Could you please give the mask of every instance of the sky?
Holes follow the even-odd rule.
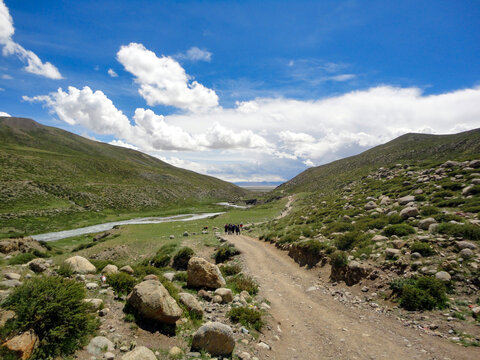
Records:
[[[139,150],[174,165],[233,182],[285,182],[308,168],[356,154],[409,132],[440,134],[454,133],[480,127],[480,0],[332,1],[219,1],[124,1],[0,0],[0,116],[29,117],[45,125],[58,127],[95,140]]]

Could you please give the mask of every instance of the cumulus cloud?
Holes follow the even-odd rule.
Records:
[[[107,72],[109,73],[107,74],[114,78],[117,77],[118,77],[118,75],[114,70],[110,68]]]
[[[0,110],[0,116],[3,117],[11,117],[11,115],[5,112],[1,112]]]
[[[24,48],[19,44],[12,40],[15,30],[13,24],[13,20],[6,5],[3,0],[0,0],[0,45],[3,45],[3,56],[15,55],[22,61],[27,63],[25,70],[28,72],[53,79],[63,79],[58,69],[49,62],[43,63],[39,57],[33,52]]]
[[[139,86],[139,93],[146,101],[149,106],[164,105],[172,106],[192,112],[206,111],[218,106],[218,97],[215,91],[207,88],[196,81],[192,81],[180,64],[171,57],[163,56],[159,57],[153,52],[145,48],[142,44],[134,43],[128,45],[122,46],[117,54],[117,59],[125,68],[125,70],[131,73],[135,76],[135,81]]]
[[[354,74],[341,74],[339,75],[338,75],[327,77],[327,79],[332,81],[343,82],[354,79],[357,76]]]
[[[1,79],[9,80],[13,79],[13,77],[7,74],[3,74],[1,77],[3,78]]]
[[[126,148],[134,150],[140,150],[139,148],[133,145],[128,143],[121,140],[117,140],[117,139],[109,142],[110,145],[112,145]]]
[[[181,53],[174,56],[178,59],[184,59],[189,60],[194,62],[199,61],[204,61],[209,62],[211,61],[212,53],[204,49],[201,49],[195,46],[191,48],[185,53]]]

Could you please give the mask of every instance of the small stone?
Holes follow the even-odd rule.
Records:
[[[96,283],[90,282],[92,283],[87,283],[86,286],[87,289],[90,290],[94,290],[98,288],[100,286]]]
[[[105,350],[110,352],[114,351],[114,345],[110,340],[103,336],[98,336],[93,338],[90,342],[87,347],[87,351],[91,354],[97,356],[102,356]]]
[[[102,271],[103,274],[110,274],[117,273],[118,271],[118,267],[115,265],[109,264],[105,266]]]
[[[256,345],[259,349],[270,350],[271,350],[271,346],[266,343],[262,341],[260,342]]]
[[[169,355],[173,357],[178,356],[182,354],[183,354],[183,352],[179,347],[175,346],[173,346],[169,351]]]
[[[8,280],[19,280],[21,279],[21,275],[16,273],[8,273],[4,274],[4,277]]]
[[[238,354],[238,358],[241,360],[249,360],[251,359],[251,355],[250,354],[246,352],[241,352],[243,353]]]
[[[472,257],[473,257],[474,254],[472,250],[468,248],[466,248],[460,251],[460,256],[464,259],[468,259]]]
[[[134,275],[134,271],[132,267],[128,265],[122,267],[118,270],[121,272],[124,272],[131,275]]]
[[[104,355],[104,359],[109,360],[111,360],[115,359],[115,355],[114,354],[110,352],[106,352]]]
[[[478,306],[473,308],[472,309],[472,315],[474,318],[479,319],[480,317],[480,306]]]
[[[231,290],[226,288],[219,288],[215,290],[215,295],[217,295],[221,296],[223,304],[224,303],[228,303],[233,301],[233,295]]]

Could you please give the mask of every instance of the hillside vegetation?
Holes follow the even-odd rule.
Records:
[[[218,200],[234,200],[244,195],[245,191],[234,185],[212,177],[202,175],[172,166],[155,158],[137,151],[90,140],[57,128],[44,126],[30,119],[7,117],[0,117],[0,233],[17,232],[34,229],[39,223],[38,219],[42,218],[49,223],[50,228],[60,227],[66,218],[70,221],[73,214],[80,218],[90,218],[106,212],[142,212],[163,209],[187,207],[193,204],[206,203]]]
[[[450,135],[436,135],[408,133],[385,144],[377,146],[358,155],[346,158],[324,165],[308,169],[287,182],[278,187],[278,190],[290,193],[321,190],[326,191],[337,189],[348,182],[365,175],[378,168],[391,166],[397,163],[419,164],[445,161],[451,158],[462,160],[470,158],[476,154],[480,154],[480,129]]]

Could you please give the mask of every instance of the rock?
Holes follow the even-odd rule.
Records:
[[[430,225],[435,224],[438,222],[433,218],[427,218],[419,221],[418,226],[421,229],[425,230],[429,230]]]
[[[175,236],[174,235],[170,235],[169,238],[171,239],[175,239]]]
[[[93,309],[98,310],[103,304],[103,300],[101,299],[84,299],[85,302],[91,304],[91,305]]]
[[[159,280],[157,275],[153,274],[149,274],[145,276],[144,275],[143,281],[152,280],[154,280],[158,281]]]
[[[137,310],[143,318],[154,320],[162,323],[173,324],[181,317],[182,313],[181,309],[165,288],[160,282],[153,280],[148,280],[142,282],[134,287],[134,288],[127,298],[127,302]]]
[[[419,213],[418,209],[416,207],[410,206],[405,208],[400,211],[400,216],[405,219],[410,217],[414,217],[418,215]]]
[[[153,352],[151,350],[144,346],[139,346],[134,349],[134,350],[129,352],[124,355],[123,354],[122,360],[157,360],[157,358]]]
[[[96,267],[92,264],[86,258],[79,256],[74,256],[65,260],[64,263],[65,263],[71,267],[74,273],[84,274],[91,273],[95,273],[96,271]]]
[[[363,279],[367,277],[373,272],[373,268],[365,264],[360,263],[357,261],[350,261],[346,266],[338,268],[339,267],[332,266],[330,276],[331,280],[338,281],[345,281],[347,286],[351,286],[359,282]]]
[[[467,196],[473,194],[474,194],[475,190],[475,186],[474,185],[470,185],[462,189],[462,194],[463,196]]]
[[[46,271],[48,269],[50,265],[45,259],[41,258],[37,258],[32,260],[27,264],[30,269],[34,272],[39,273]]]
[[[187,274],[187,285],[193,287],[205,287],[215,289],[225,286],[225,281],[218,267],[204,259],[199,257],[191,257],[188,263]]]
[[[192,294],[186,293],[179,293],[179,300],[188,310],[188,311],[196,314],[201,317],[203,317],[203,309],[201,305],[196,298]]]
[[[197,295],[205,300],[210,301],[212,300],[212,296],[211,293],[205,290],[202,289],[198,291]]]
[[[9,350],[15,353],[20,359],[25,360],[30,358],[39,341],[38,337],[33,330],[30,330],[14,337],[3,344],[2,343],[2,347],[6,347]]]
[[[0,308],[0,328],[1,328],[5,325],[8,320],[15,318],[16,315],[14,311],[10,310],[1,310]]]
[[[400,206],[401,204],[402,206],[415,201],[415,197],[411,195],[406,196],[402,197],[397,200]]]
[[[410,254],[412,255],[410,255],[412,259],[418,259],[422,257],[422,255],[420,253],[416,252],[412,253]]]
[[[186,230],[183,234],[184,237],[188,237],[189,235],[189,234]]]
[[[380,205],[383,206],[381,205],[385,206],[390,204],[391,203],[391,199],[387,196],[385,196],[381,198]]]
[[[110,352],[106,352],[103,357],[105,357],[103,358],[107,360],[111,360],[115,359],[115,355],[114,354]]]
[[[134,275],[134,271],[132,267],[128,265],[124,266],[119,269],[119,271],[124,272],[131,275]]]
[[[21,286],[22,284],[23,283],[17,280],[5,280],[0,282],[0,286],[8,288],[12,288]]]
[[[241,297],[246,301],[247,301],[247,302],[251,300],[251,297],[249,293],[245,290],[243,290],[240,294]]]
[[[19,280],[21,279],[21,275],[16,273],[5,273],[4,275],[5,279],[10,280]]]
[[[476,244],[466,241],[457,241],[456,243],[457,247],[461,250],[466,249],[474,250],[477,248]]]
[[[447,282],[451,280],[451,277],[449,273],[445,271],[440,271],[435,274],[435,277],[439,280]]]
[[[214,295],[212,299],[213,303],[221,304],[223,301],[222,297],[219,295]]]
[[[364,206],[365,210],[371,210],[376,208],[377,206],[376,202],[370,201]]]
[[[466,248],[460,251],[460,256],[464,259],[468,259],[472,257],[473,257],[474,254],[472,250],[468,248]]]
[[[478,306],[473,308],[472,309],[472,315],[474,318],[479,319],[480,317],[480,306]]]
[[[114,351],[114,344],[110,340],[103,336],[97,336],[92,339],[89,343],[86,349],[91,354],[97,356],[102,356],[105,351]]]
[[[433,234],[437,232],[439,224],[438,226],[438,223],[433,223],[435,224],[431,224],[428,229],[429,232]]]
[[[470,168],[474,168],[475,169],[480,168],[480,160],[471,160],[468,165]]]
[[[192,346],[192,350],[204,350],[215,356],[226,356],[232,354],[235,344],[233,330],[227,325],[217,322],[208,322],[200,327],[193,335]]]
[[[269,345],[262,341],[260,341],[256,346],[260,349],[267,350],[271,350],[271,347]]]
[[[472,179],[471,184],[474,185],[480,185],[480,178],[474,178],[476,179]]]
[[[387,241],[388,239],[387,237],[380,235],[375,235],[372,239],[372,241],[376,242]]]
[[[238,354],[238,358],[241,360],[249,360],[251,359],[251,355],[250,354],[246,352],[241,352],[243,353]]]
[[[400,250],[391,248],[386,248],[385,250],[385,254],[387,259],[391,259],[400,256],[401,253]]]
[[[392,242],[392,243],[395,249],[399,249],[403,248],[406,244],[406,242],[402,240],[398,239],[393,241]]]
[[[97,283],[91,282],[89,283],[88,283],[85,285],[88,290],[94,290],[98,288],[100,286]]]
[[[215,290],[215,295],[218,295],[222,297],[222,302],[225,303],[229,303],[233,301],[233,295],[232,290],[225,288],[219,288]]]
[[[118,271],[118,267],[116,265],[110,264],[104,267],[102,271],[103,274],[110,274],[117,273]]]
[[[173,357],[177,357],[184,353],[183,352],[179,347],[176,346],[173,346],[169,351],[169,356]]]
[[[173,281],[173,279],[175,275],[175,273],[173,272],[167,272],[162,275],[168,280],[171,281]]]

